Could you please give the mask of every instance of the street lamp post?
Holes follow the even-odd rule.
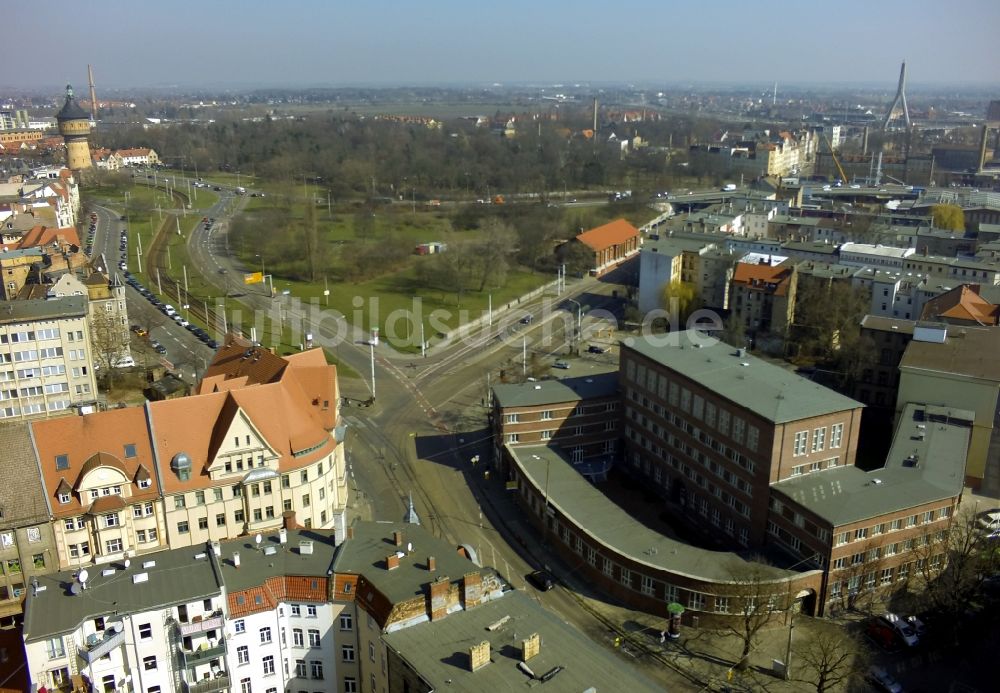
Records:
[[[578,343],[582,335],[582,304],[578,301],[574,299],[568,298],[567,301],[577,305],[577,321],[576,330],[573,341]]]

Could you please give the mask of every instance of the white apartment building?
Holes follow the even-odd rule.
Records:
[[[87,297],[72,296],[53,300],[30,300],[6,302],[0,310],[0,419],[25,419],[63,415],[73,408],[87,408],[93,406],[97,392],[94,374],[90,332],[87,320]]]

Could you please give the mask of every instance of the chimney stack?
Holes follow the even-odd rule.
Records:
[[[345,535],[346,539],[354,539],[354,528],[355,527],[351,526],[346,528],[346,532]]]
[[[394,553],[387,556],[386,559],[386,566],[387,570],[393,570],[399,567],[400,563],[400,560],[398,555]]]
[[[283,528],[287,530],[290,529],[297,529],[298,527],[296,520],[296,515],[295,511],[285,511],[282,516],[283,522]]]
[[[393,531],[393,541],[395,546],[402,546],[403,542],[403,535],[401,531]]]
[[[279,543],[283,544],[287,543],[288,533],[286,528],[282,527],[279,531]]]
[[[522,641],[522,661],[525,662],[538,655],[540,651],[540,637],[537,632],[532,634],[527,638]]]
[[[436,558],[430,555],[427,559],[427,571],[431,572],[435,571],[436,567]]]
[[[483,641],[477,645],[473,645],[469,650],[470,664],[470,671],[475,672],[490,662],[490,656],[491,650],[489,641]]]
[[[467,609],[478,605],[482,600],[482,580],[479,572],[474,572],[463,575],[462,592],[462,597]]]
[[[443,618],[447,615],[449,590],[451,586],[448,576],[440,576],[436,581],[429,583],[430,603],[430,620],[433,621]]]
[[[239,552],[234,552],[233,555],[233,561],[234,567],[238,569],[240,566],[240,556]]]

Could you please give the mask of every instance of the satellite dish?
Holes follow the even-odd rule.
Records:
[[[75,596],[80,594],[81,589],[79,583],[73,582],[70,587],[70,593]]]
[[[257,545],[261,544],[262,540],[262,535],[259,533],[257,533],[254,540]]]
[[[122,622],[118,621],[120,622],[115,622],[111,624],[111,628],[113,632],[118,633],[122,632],[124,627]]]
[[[85,584],[89,577],[89,572],[85,569],[81,569],[78,575],[78,579],[81,584]]]
[[[127,569],[130,567],[131,563],[130,559],[125,559],[124,564],[125,569]]]
[[[413,547],[412,543],[408,543],[407,546],[407,553],[412,552],[413,548]]]
[[[131,674],[125,675],[124,682],[127,683],[131,682],[132,678]]]

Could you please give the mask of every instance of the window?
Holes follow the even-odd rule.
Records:
[[[313,679],[321,680],[324,678],[323,671],[323,665],[321,661],[315,660],[310,660],[311,675]]]
[[[124,452],[125,458],[132,458],[136,457],[136,444],[124,444]]]
[[[858,528],[855,532],[855,540],[862,540],[867,538],[868,534],[868,528]]]
[[[146,489],[151,487],[151,478],[145,478],[138,481],[138,487],[141,489]]]
[[[345,631],[351,631],[353,628],[353,618],[351,614],[341,614],[339,618],[339,624],[340,630]]]
[[[273,675],[275,672],[274,655],[267,655],[262,658],[263,669],[263,673],[265,676],[269,675]]]
[[[369,642],[369,653],[370,661],[374,662],[375,660],[375,647],[373,642]]]
[[[220,513],[216,515],[216,522],[217,526],[221,527],[226,525],[226,517],[224,513]]]
[[[156,656],[148,656],[143,658],[143,667],[145,671],[149,671],[156,670],[157,668]]]
[[[175,509],[182,509],[186,507],[185,498],[183,494],[174,497],[175,505]]]
[[[201,505],[205,504],[205,495],[204,491],[200,490],[195,492],[195,505]]]
[[[341,651],[342,657],[342,661],[347,662],[355,662],[355,650],[353,645],[342,645]]]
[[[351,677],[346,677],[344,680],[344,693],[358,693],[357,683],[355,678]]]
[[[317,607],[314,605],[307,605],[307,616],[313,618],[317,617]]]
[[[824,427],[814,429],[813,433],[812,448],[811,447],[812,452],[819,452],[824,451],[826,428]]]
[[[181,521],[177,523],[177,530],[179,534],[185,534],[189,532],[189,525],[188,521]]]
[[[138,630],[139,636],[141,640],[152,639],[152,627],[150,623],[146,623],[144,624],[140,624]]]
[[[271,627],[263,627],[259,629],[260,644],[266,644],[272,642]]]
[[[57,470],[64,470],[69,468],[68,455],[64,454],[56,455],[55,461]]]
[[[320,646],[320,631],[317,629],[309,629],[308,634],[310,647],[316,647]]]
[[[307,678],[307,668],[306,661],[302,659],[297,659],[295,665],[295,676],[298,678]]]
[[[297,617],[301,615],[301,606],[298,604],[290,604],[290,615]]]
[[[300,481],[304,484],[308,482],[308,470],[302,470],[300,474]]]
[[[111,554],[121,552],[123,547],[122,544],[122,540],[119,538],[112,539],[106,540],[106,554]]]
[[[299,628],[295,628],[292,630],[293,640],[293,647],[303,647],[304,643],[303,630]]]
[[[200,530],[206,530],[208,527],[208,517],[202,517],[198,519],[198,526]]]
[[[46,649],[49,659],[59,658],[65,656],[65,651],[62,638],[53,638],[46,641]]]
[[[799,431],[794,434],[793,456],[800,456],[806,454],[809,434],[808,431]]]
[[[249,663],[249,651],[248,646],[245,645],[237,647],[237,663],[240,665],[244,665]]]
[[[833,424],[831,428],[830,444],[830,448],[837,448],[841,447],[841,444],[843,432],[843,423]]]
[[[234,631],[237,635],[245,632],[245,619],[239,619],[234,622]]]
[[[252,686],[250,678],[243,678],[240,682],[240,689],[241,693],[252,693]]]
[[[729,613],[729,597],[717,596],[715,598],[715,611],[719,613]]]
[[[689,594],[689,601],[688,606],[693,610],[703,610],[705,603],[705,595],[702,593],[691,591]]]

